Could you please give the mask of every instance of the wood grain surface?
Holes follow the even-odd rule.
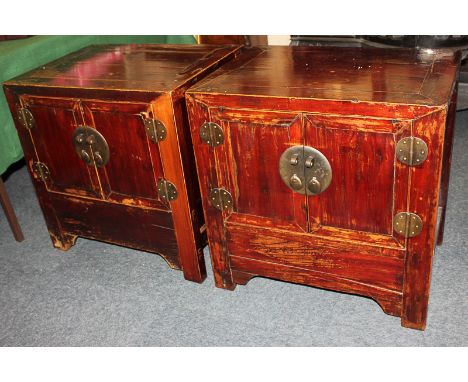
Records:
[[[374,49],[326,47],[253,47],[191,88],[186,95],[216,286],[231,289],[257,275],[370,297],[377,301],[386,313],[401,317],[403,326],[418,329],[425,329],[438,204],[445,207],[454,113],[454,88],[460,55],[444,51],[418,51],[407,49]],[[294,192],[284,184],[279,174],[279,160],[285,149],[299,145],[311,146],[324,154],[333,169],[330,187],[318,195],[307,196]],[[418,166],[409,166],[396,159],[396,143],[408,135],[424,139],[429,149],[427,160]],[[417,213],[423,221],[422,232],[417,236],[408,239],[393,230],[394,216],[401,212]],[[225,133],[223,145],[211,147],[200,140],[200,126],[207,121],[218,123]],[[221,212],[212,206],[208,199],[209,191],[216,187],[226,188],[232,195],[233,207]],[[442,164],[445,174],[441,184]]]
[[[88,47],[30,72],[5,84],[5,90],[52,241],[55,247],[66,250],[72,246],[78,236],[109,242],[161,254],[172,268],[183,270],[185,279],[200,282],[204,280],[206,273],[202,250],[206,242],[200,194],[196,177],[186,109],[182,103],[187,88],[227,61],[233,58],[240,46],[196,45],[116,45]],[[76,153],[72,137],[76,128],[82,124],[96,130],[105,137],[109,150],[109,162],[103,167],[86,164]],[[144,118],[159,119],[167,130],[166,140],[153,142],[145,132]],[[157,181],[163,178],[176,185],[178,196],[175,201],[165,201],[158,195]],[[19,107],[28,108],[35,120],[35,126],[28,130],[20,124],[17,116]],[[49,178],[42,181],[32,170],[33,162],[43,162],[51,172]]]

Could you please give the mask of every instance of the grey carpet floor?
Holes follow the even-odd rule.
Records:
[[[256,278],[232,292],[215,288],[210,268],[207,280],[201,285],[185,281],[181,272],[171,270],[159,256],[81,238],[68,253],[53,249],[30,179],[24,167],[11,175],[6,184],[26,237],[22,244],[14,241],[4,216],[0,210],[0,345],[5,346],[450,346],[468,346],[468,255],[467,250],[468,228],[468,111],[457,114],[457,124],[444,244],[437,248],[433,271],[427,331],[422,332],[401,328],[399,318],[385,315],[378,305],[370,299],[260,278]],[[209,264],[209,254],[205,249],[206,260]]]

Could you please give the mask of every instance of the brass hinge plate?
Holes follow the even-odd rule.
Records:
[[[146,133],[148,136],[153,142],[157,143],[166,139],[167,135],[167,130],[165,126],[161,121],[156,119],[144,118],[144,125]]]
[[[177,199],[178,193],[175,185],[172,183],[164,179],[159,179],[157,183],[157,187],[159,196],[163,201],[169,202],[174,200]]]
[[[209,197],[210,201],[213,206],[214,207],[222,211],[226,210],[227,209],[232,208],[233,205],[232,196],[229,191],[226,190],[222,188],[213,188],[215,189],[211,189]]]
[[[50,177],[50,173],[48,168],[44,163],[40,162],[33,162],[32,166],[32,170],[34,174],[36,177],[44,182],[48,180]]]
[[[205,122],[200,129],[200,137],[202,141],[212,147],[215,147],[224,143],[224,132],[222,128],[217,124],[213,122]]]
[[[408,212],[402,212],[395,215],[393,223],[393,227],[396,232],[401,235],[407,238],[415,237],[420,234],[423,226],[422,220],[417,214]]]
[[[21,124],[24,128],[30,129],[34,127],[35,125],[35,121],[33,116],[31,112],[26,108],[19,108],[18,111],[18,119]]]
[[[427,158],[428,153],[428,149],[427,145],[424,140],[413,136],[409,136],[398,140],[396,147],[396,155],[399,161],[410,166],[416,166],[422,164]]]

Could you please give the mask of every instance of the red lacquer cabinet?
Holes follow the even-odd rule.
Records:
[[[456,78],[459,57],[451,52],[434,52],[397,49],[370,49],[314,47],[267,47],[250,49],[190,89],[186,95],[216,285],[230,290],[256,276],[262,276],[371,297],[389,314],[401,317],[403,327],[425,329],[432,259],[436,241],[442,239],[456,95]],[[443,228],[436,228],[438,220]]]
[[[140,45],[110,46],[92,46],[71,54],[6,83],[4,87],[48,228],[54,246],[61,249],[70,249],[78,236],[100,240],[161,254],[172,268],[182,269],[186,279],[201,282],[206,276],[202,250],[205,244],[203,216],[184,99],[185,89],[233,57],[238,50],[237,46]]]

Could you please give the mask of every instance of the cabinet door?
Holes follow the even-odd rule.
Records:
[[[106,166],[98,168],[104,196],[107,200],[134,206],[143,206],[168,209],[168,205],[159,199],[157,188],[157,179],[163,177],[162,164],[158,144],[150,140],[146,133],[144,125],[144,118],[152,116],[151,105],[143,103],[113,102],[82,100],[85,124],[96,129],[104,136],[109,148],[109,159]]]
[[[396,122],[390,120],[320,115],[305,115],[305,144],[318,150],[324,154],[330,163],[332,170],[332,180],[328,188],[318,195],[308,197],[309,231],[337,238],[374,242],[384,245],[396,246],[404,244],[404,239],[394,234],[393,228],[393,218],[396,213],[407,210],[408,182],[409,168],[395,158],[395,147],[398,140],[405,136],[410,135],[411,121]]]
[[[29,130],[37,156],[37,160],[45,164],[49,170],[50,176],[46,183],[46,187],[50,191],[83,196],[100,197],[100,190],[95,167],[87,165],[76,153],[73,141],[74,130],[83,123],[78,101],[72,99],[20,96],[22,106],[28,109],[34,117],[35,126]]]
[[[303,129],[301,116],[293,113],[265,112],[254,112],[235,110],[215,111],[218,109],[212,109],[211,120],[221,126],[224,131],[224,143],[213,149],[216,159],[218,175],[221,180],[219,187],[226,187],[232,195],[233,201],[233,212],[228,219],[233,222],[243,223],[252,225],[281,228],[304,232],[307,228],[306,199],[303,195],[292,192],[284,183],[278,173],[279,161],[282,153],[290,147],[303,144]]]

